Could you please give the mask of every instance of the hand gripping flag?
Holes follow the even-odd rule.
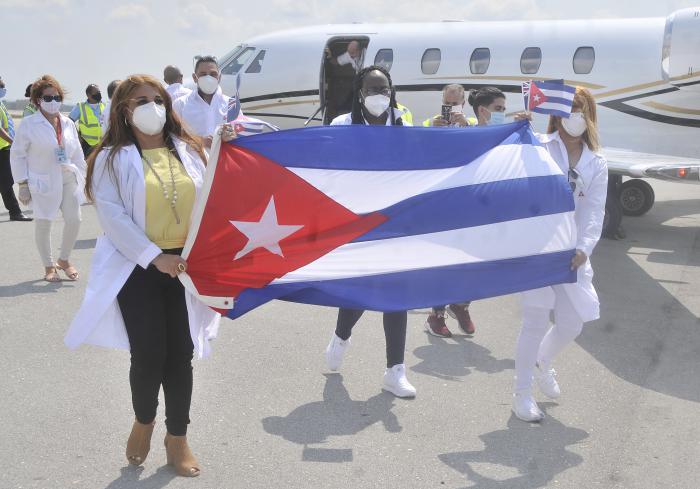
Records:
[[[234,96],[230,97],[227,110],[226,122],[233,124],[236,133],[240,136],[246,136],[263,133],[267,130],[272,131],[277,131],[280,129],[273,125],[259,119],[249,117],[243,114],[241,107],[239,92],[241,83],[240,73],[236,79],[236,91]]]
[[[382,311],[404,310],[501,295],[576,280],[569,266],[575,247],[574,205],[571,190],[560,170],[525,123],[447,131],[387,126],[337,126],[289,130],[236,139],[231,143],[214,146],[203,188],[196,205],[183,255],[188,263],[187,273],[179,275],[186,287],[209,305],[233,319],[272,299]]]
[[[576,91],[575,87],[564,84],[563,80],[554,80],[552,81],[532,81],[523,83],[522,90],[526,110],[543,114],[549,114],[558,116],[568,118],[571,112],[574,96]]]

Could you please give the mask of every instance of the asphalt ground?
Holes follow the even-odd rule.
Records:
[[[195,363],[195,387],[188,438],[203,468],[197,479],[181,479],[164,463],[162,401],[150,455],[141,469],[127,465],[123,452],[133,419],[128,382],[129,353],[88,346],[70,352],[63,344],[63,336],[82,299],[98,227],[93,207],[83,207],[84,219],[73,260],[83,275],[79,282],[46,283],[33,239],[34,224],[7,222],[7,213],[0,213],[0,479],[0,489],[235,488],[689,488],[700,488],[700,187],[652,181],[657,194],[656,205],[646,216],[625,219],[626,240],[601,241],[592,258],[602,307],[602,319],[588,324],[580,338],[555,361],[563,394],[557,403],[538,397],[547,416],[541,424],[527,424],[513,417],[510,410],[514,346],[519,326],[518,296],[507,296],[478,301],[471,306],[478,332],[472,339],[457,334],[450,340],[426,335],[424,311],[410,313],[406,360],[409,378],[419,391],[416,400],[402,400],[380,390],[384,364],[384,342],[380,313],[367,313],[354,330],[353,342],[339,375],[326,372],[323,351],[335,326],[335,309],[273,301],[236,321],[223,320],[212,358]],[[54,244],[58,246],[61,221],[54,226]]]

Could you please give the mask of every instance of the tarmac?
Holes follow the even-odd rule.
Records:
[[[151,450],[143,468],[129,467],[123,452],[133,419],[128,382],[129,353],[87,346],[71,351],[63,345],[63,336],[84,295],[95,239],[100,231],[93,207],[83,207],[83,223],[73,260],[82,274],[79,282],[46,283],[33,238],[34,224],[9,222],[7,213],[0,213],[0,312],[0,489],[313,488],[555,488],[696,489],[700,481],[700,186],[651,181],[657,193],[655,206],[646,216],[625,219],[626,240],[600,242],[592,257],[603,318],[586,326],[582,335],[555,363],[563,394],[555,403],[537,395],[547,417],[540,425],[518,421],[510,412],[514,347],[519,327],[518,296],[495,297],[471,305],[478,332],[471,339],[457,333],[451,340],[426,335],[424,310],[410,313],[406,359],[409,378],[419,391],[416,400],[400,400],[380,390],[384,364],[384,342],[380,313],[366,313],[357,326],[340,374],[326,371],[323,352],[335,325],[335,309],[282,302],[269,303],[235,321],[223,320],[211,359],[195,362],[195,386],[188,439],[203,468],[197,479],[179,478],[165,462],[162,400]],[[59,245],[60,221],[54,227],[54,244]]]

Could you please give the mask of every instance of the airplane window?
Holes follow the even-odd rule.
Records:
[[[393,49],[380,49],[377,53],[374,60],[374,65],[382,66],[388,71],[390,71],[393,63]]]
[[[593,47],[579,47],[576,51],[573,58],[573,69],[576,74],[587,74],[591,72],[593,68],[595,60],[595,52]]]
[[[230,75],[237,74],[243,66],[253,54],[256,48],[252,47],[248,47],[232,58],[226,65],[222,67],[221,73],[223,74]]]
[[[422,57],[421,64],[422,74],[433,74],[437,73],[441,60],[441,53],[440,49],[431,48],[425,51]]]
[[[490,62],[490,52],[489,48],[477,48],[472,52],[470,60],[470,70],[472,74],[484,74],[487,72]]]
[[[251,63],[249,67],[247,68],[246,73],[260,73],[262,69],[263,62],[265,55],[266,51],[262,49]]]
[[[541,62],[542,58],[542,50],[538,47],[528,47],[523,51],[520,62],[521,70],[522,74],[533,74],[537,73],[540,67]]]

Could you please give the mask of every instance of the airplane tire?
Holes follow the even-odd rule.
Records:
[[[655,199],[655,194],[651,185],[641,179],[631,179],[622,184],[619,195],[619,201],[624,215],[629,216],[640,216],[648,212],[653,206]]]
[[[623,215],[622,209],[619,203],[614,200],[608,199],[605,206],[605,212],[602,233],[603,237],[611,239],[617,239],[618,230],[620,227]]]

